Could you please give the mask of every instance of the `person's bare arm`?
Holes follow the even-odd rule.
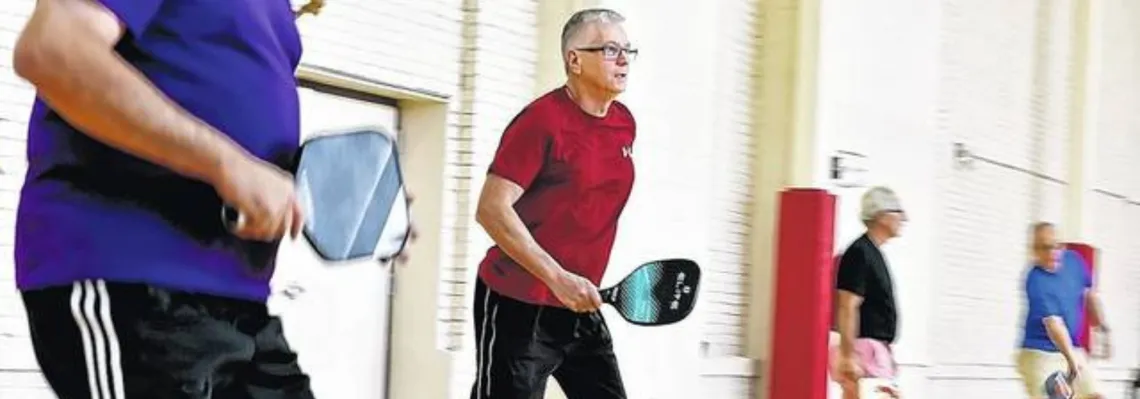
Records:
[[[1072,344],[1072,340],[1065,322],[1060,316],[1051,316],[1043,318],[1047,333],[1050,339],[1070,364],[1076,364],[1076,359],[1074,356],[1074,349]]]
[[[481,193],[476,214],[476,221],[481,225],[496,244],[509,256],[529,272],[548,285],[559,276],[562,268],[535,240],[512,206],[521,197],[524,191],[518,184],[493,174],[488,174]]]
[[[863,297],[845,290],[837,290],[838,300],[837,306],[838,320],[837,322],[840,335],[840,343],[839,345],[840,353],[845,356],[853,356],[855,352],[855,342],[859,334],[859,310],[863,300]]]
[[[1085,305],[1089,318],[1090,324],[1098,334],[1093,337],[1096,342],[1095,348],[1087,348],[1092,356],[1103,359],[1108,359],[1112,357],[1113,348],[1110,328],[1108,327],[1104,313],[1102,301],[1096,291],[1092,288],[1088,288],[1085,292]]]
[[[112,12],[93,0],[38,0],[32,16],[19,38],[15,47],[13,63],[16,73],[33,84],[39,96],[82,132],[107,145],[165,167],[185,176],[214,184],[230,162],[248,162],[246,152],[224,135],[191,115],[160,92],[142,74],[114,52],[113,48],[125,32],[124,26]]]
[[[1089,321],[1091,326],[1107,331],[1108,330],[1103,311],[1103,307],[1099,297],[1095,290],[1089,289],[1085,293],[1085,301],[1089,316]]]

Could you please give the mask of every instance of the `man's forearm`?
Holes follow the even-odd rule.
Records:
[[[556,260],[537,243],[518,215],[512,207],[503,205],[480,206],[477,216],[477,220],[500,249],[521,266],[544,283],[548,283],[557,277],[562,269]]]
[[[212,183],[230,160],[246,155],[244,151],[228,138],[183,110],[153,86],[144,76],[111,50],[95,44],[78,42],[68,43],[44,36],[52,33],[26,32],[18,44],[14,62],[17,73],[35,85],[38,95],[65,119],[87,135],[105,144],[192,178]],[[81,32],[70,32],[72,37]]]
[[[859,320],[858,313],[849,306],[840,306],[838,314],[838,327],[840,335],[840,342],[839,344],[840,352],[845,355],[850,355],[854,354],[855,348],[855,342],[858,336],[859,326]]]
[[[1044,321],[1049,338],[1066,359],[1075,360],[1073,350],[1072,339],[1068,331],[1066,324],[1059,318],[1054,316],[1048,318]]]
[[[1088,310],[1090,326],[1097,327],[1106,330],[1108,329],[1103,312],[1103,307],[1099,298],[1099,296],[1091,292],[1086,295],[1086,307]]]

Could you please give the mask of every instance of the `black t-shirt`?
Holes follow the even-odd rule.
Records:
[[[897,324],[897,314],[892,279],[883,254],[867,235],[863,235],[851,244],[840,259],[836,280],[836,288],[864,297],[859,312],[859,338],[870,338],[892,344],[896,338]]]

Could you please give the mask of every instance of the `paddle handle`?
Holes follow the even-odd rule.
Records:
[[[617,286],[613,286],[598,291],[603,303],[607,303],[612,305],[616,304],[618,291]]]

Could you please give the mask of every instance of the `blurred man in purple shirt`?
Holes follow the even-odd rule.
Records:
[[[299,107],[294,72],[301,54],[301,43],[289,0],[38,0],[34,13],[17,42],[14,58],[15,71],[38,89],[28,133],[28,168],[16,225],[16,278],[26,306],[38,361],[47,380],[60,398],[312,398],[308,380],[285,341],[279,321],[268,314],[265,306],[279,239],[297,233],[303,222],[291,179],[283,170],[299,146]],[[239,231],[226,232],[218,216],[222,202],[247,215],[247,221]]]

